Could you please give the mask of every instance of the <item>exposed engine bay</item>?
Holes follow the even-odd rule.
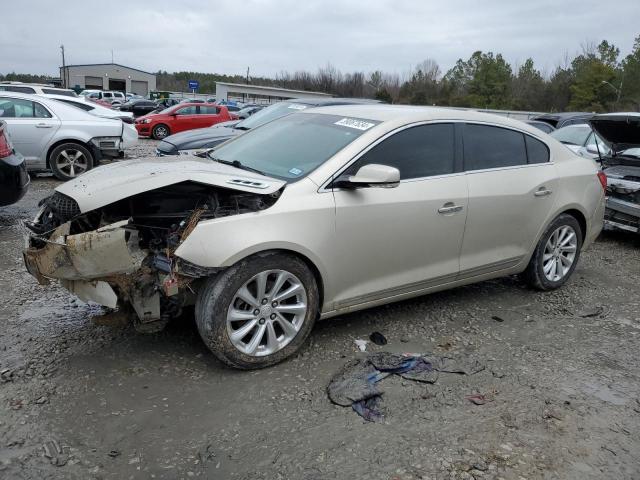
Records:
[[[607,176],[607,207],[605,211],[605,224],[610,227],[633,232],[640,232],[640,158],[630,158],[625,161],[625,157],[615,157],[611,159],[604,159],[603,168]]]
[[[59,279],[63,286],[83,300],[91,300],[111,308],[135,312],[135,324],[141,330],[158,330],[172,317],[180,314],[182,307],[194,303],[198,280],[216,273],[216,269],[202,267],[189,263],[175,255],[175,251],[201,221],[265,210],[276,202],[282,190],[267,194],[247,192],[188,181],[140,193],[93,210],[82,213],[75,199],[58,192],[40,202],[42,209],[34,221],[24,224],[28,231],[28,246],[24,253],[26,268],[44,285],[52,279]]]

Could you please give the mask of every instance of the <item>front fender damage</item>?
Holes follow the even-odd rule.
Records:
[[[176,248],[188,237],[200,220],[261,210],[274,204],[279,195],[256,195],[225,189],[187,185],[164,192],[150,192],[141,198],[131,198],[95,211],[79,214],[76,208],[69,208],[69,198],[60,198],[59,192],[44,201],[44,208],[35,221],[26,225],[28,229],[27,247],[23,254],[27,270],[44,286],[57,279],[62,286],[82,300],[94,302],[109,308],[130,312],[137,329],[145,331],[156,331],[164,326],[171,317],[178,315],[184,306],[194,303],[196,290],[201,279],[216,273],[219,269],[202,267],[185,261],[175,255]],[[166,194],[166,203],[162,202],[162,194]]]

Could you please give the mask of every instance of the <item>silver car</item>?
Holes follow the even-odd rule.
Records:
[[[195,304],[195,317],[202,338],[215,355],[230,366],[247,369],[269,366],[299,351],[316,320],[492,278],[518,274],[532,287],[543,290],[557,289],[569,279],[583,251],[602,230],[606,179],[593,161],[577,157],[558,142],[534,127],[506,118],[474,112],[381,105],[351,105],[304,110],[263,125],[211,151],[209,159],[190,156],[129,161],[103,167],[59,187],[30,226],[31,233],[25,259],[28,270],[43,284],[54,278],[79,297],[130,313],[137,328],[146,331],[159,329],[185,306]]]
[[[25,157],[28,170],[32,172],[51,171],[60,180],[70,180],[96,166],[102,158],[112,158],[120,156],[125,149],[138,141],[137,133],[134,127],[116,119],[103,118],[92,115],[83,110],[42,96],[0,91],[0,118],[6,122],[16,150]]]

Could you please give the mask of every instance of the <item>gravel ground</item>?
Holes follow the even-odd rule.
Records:
[[[136,333],[131,326],[99,326],[93,319],[101,309],[76,300],[58,286],[40,287],[26,272],[21,261],[22,237],[18,220],[33,217],[37,202],[59,183],[49,178],[37,178],[21,203],[0,210],[0,387],[0,477],[16,479],[178,479],[195,477],[213,479],[535,479],[636,479],[640,477],[640,391],[638,349],[640,326],[640,239],[623,233],[604,233],[584,255],[570,283],[556,292],[542,293],[524,288],[514,277],[487,282],[319,322],[302,354],[280,365],[258,372],[237,372],[224,367],[206,350],[189,315],[170,323],[164,332],[147,335]],[[383,381],[385,422],[377,424],[365,422],[350,409],[330,404],[325,390],[332,376],[345,362],[360,356],[353,339],[367,339],[372,331],[382,332],[390,342],[384,348],[369,344],[369,351],[426,352],[454,356],[470,353],[487,367],[471,376],[442,376],[434,386],[393,377]],[[140,156],[153,150],[153,141],[143,141],[129,156]],[[465,397],[483,394],[487,402],[477,406]]]

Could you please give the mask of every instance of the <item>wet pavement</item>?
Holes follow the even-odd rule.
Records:
[[[319,322],[300,356],[263,371],[241,372],[225,368],[205,349],[189,312],[158,334],[139,334],[129,325],[99,327],[93,319],[102,309],[76,300],[57,285],[41,287],[26,273],[21,260],[23,241],[19,221],[34,216],[38,202],[60,183],[50,178],[36,178],[26,198],[16,205],[0,209],[0,478],[23,479],[187,479],[464,479],[481,478],[634,479],[640,477],[640,388],[638,350],[640,327],[640,239],[629,234],[605,232],[583,256],[571,282],[558,291],[543,293],[527,289],[515,277],[486,282]],[[387,346],[367,345],[367,352],[378,351],[434,353],[454,357],[469,353],[487,368],[471,376],[441,376],[436,385],[424,384],[393,376],[384,381],[382,406],[385,417],[382,423],[367,423],[350,409],[331,404],[325,390],[332,377],[347,361],[364,356],[353,340],[366,339],[376,330],[388,339]],[[153,150],[153,141],[143,141],[131,157]],[[480,406],[469,400],[479,395],[486,400]]]

